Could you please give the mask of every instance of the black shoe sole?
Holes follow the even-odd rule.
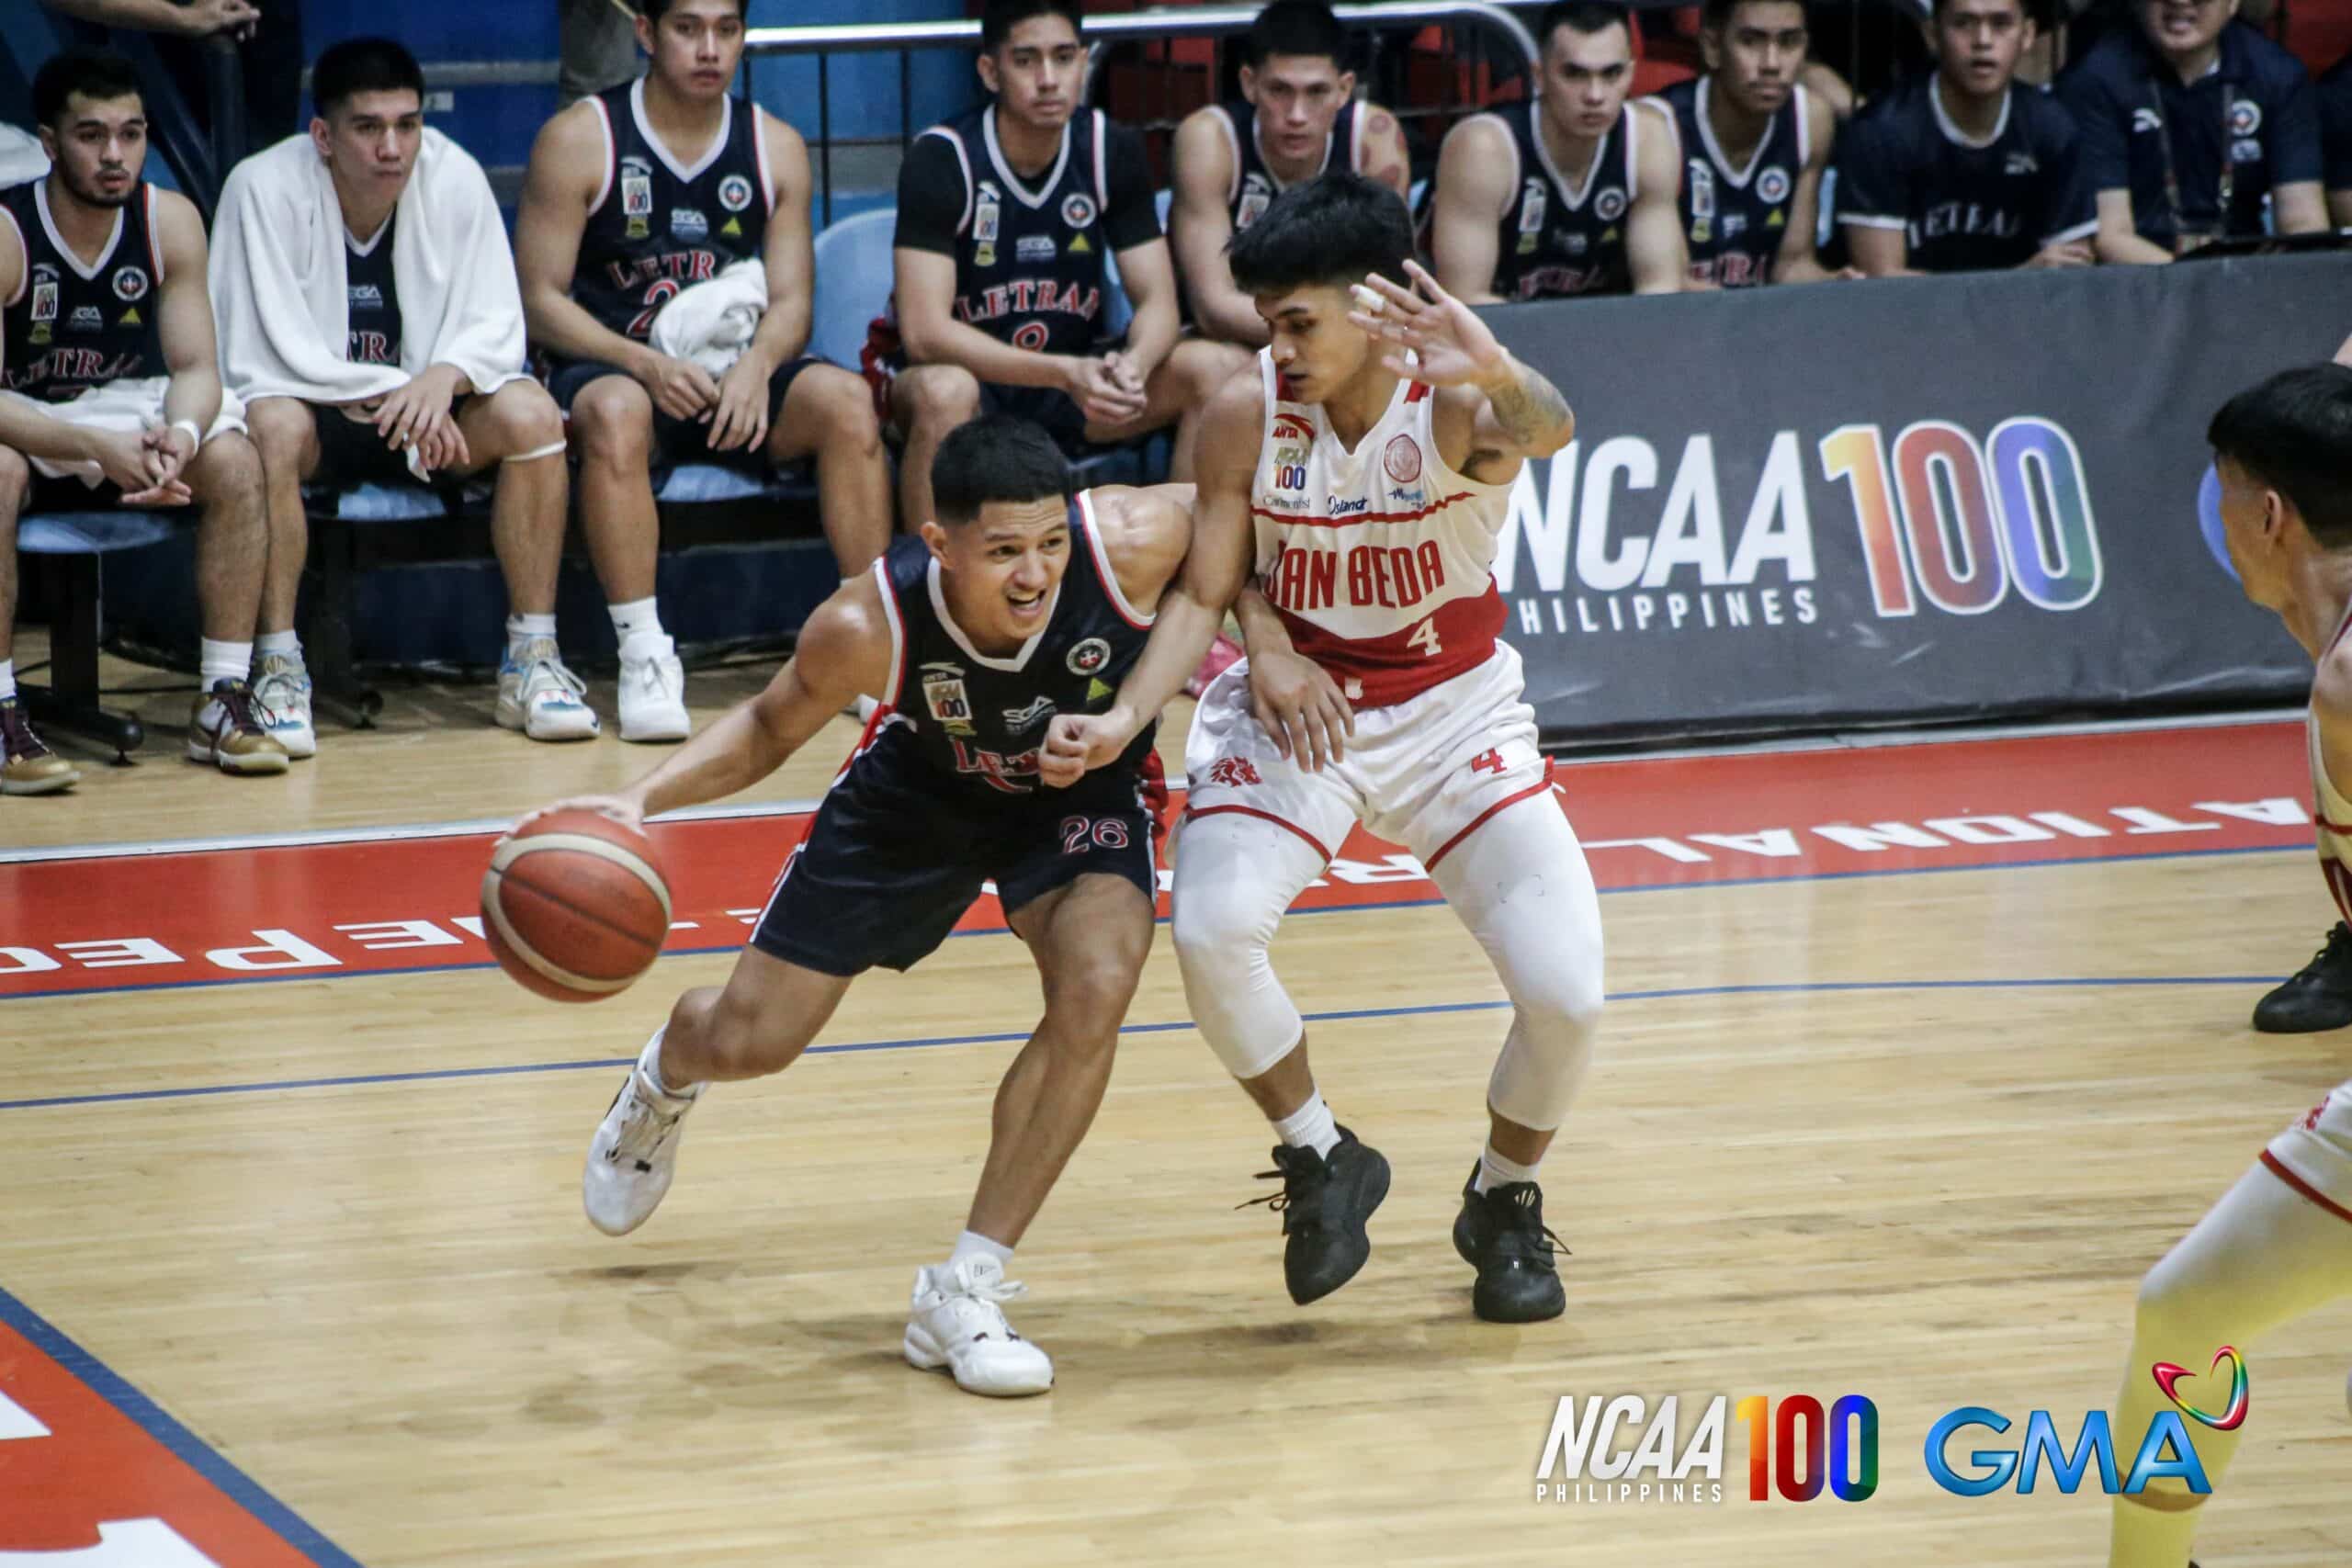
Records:
[[[1482,1289],[1474,1286],[1473,1303],[1475,1315],[1482,1321],[1499,1323],[1526,1323],[1544,1321],[1563,1315],[1566,1305],[1565,1288],[1555,1272],[1548,1276],[1549,1291],[1537,1290],[1536,1293],[1519,1299],[1491,1300]],[[1533,1276],[1539,1280],[1546,1276]]]
[[[2251,1021],[2256,1032],[2277,1034],[2293,1034],[2335,1031],[2352,1024],[2352,1009],[2273,1010],[2257,1008]]]
[[[1386,1197],[1390,1184],[1390,1168],[1385,1156],[1366,1146],[1364,1152],[1374,1163],[1367,1182],[1369,1195],[1358,1218],[1346,1235],[1345,1269],[1337,1278],[1302,1293],[1285,1268],[1285,1285],[1295,1305],[1306,1305],[1329,1295],[1351,1280],[1362,1270],[1370,1254],[1367,1223]]]

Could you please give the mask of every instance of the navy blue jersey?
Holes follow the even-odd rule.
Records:
[[[1623,235],[1623,220],[1636,194],[1638,110],[1629,102],[1573,187],[1544,145],[1539,121],[1541,100],[1496,113],[1510,132],[1515,154],[1517,193],[1498,220],[1498,263],[1492,291],[1505,300],[1631,291],[1631,273]]]
[[[2233,22],[2220,35],[2218,58],[2210,73],[2185,85],[2136,25],[2120,27],[2089,51],[2061,78],[2059,89],[2079,125],[2094,190],[2128,190],[2139,235],[2170,251],[2183,239],[2261,233],[2265,197],[2278,186],[2323,179],[2318,111],[2308,74],[2296,58],[2245,24]]]
[[[402,343],[399,297],[392,259],[397,210],[365,249],[346,232],[347,359],[352,362],[383,366],[398,366]]]
[[[1967,139],[1945,110],[1932,73],[1892,89],[1845,127],[1838,150],[1837,215],[1840,224],[1905,231],[1908,266],[1931,273],[2018,266],[2049,245],[2088,238],[2097,232],[2096,199],[2072,118],[2058,101],[2036,88],[2012,86],[1992,134],[1981,142]]]
[[[119,210],[113,235],[95,265],[86,265],[62,242],[51,219],[45,178],[0,191],[0,209],[21,242],[26,263],[17,295],[0,306],[0,331],[5,331],[5,362],[0,364],[0,384],[37,400],[63,401],[107,382],[168,375],[153,296],[164,278],[155,231],[155,190],[142,181]]]
[[[729,264],[759,256],[774,196],[758,111],[749,104],[725,98],[719,136],[696,164],[682,168],[651,132],[644,113],[641,79],[592,98],[605,128],[608,158],[604,185],[584,227],[573,275],[571,297],[605,327],[639,342],[646,342],[659,309],[683,288],[708,279]]]
[[[1287,186],[1267,163],[1260,141],[1255,107],[1243,98],[1211,107],[1225,130],[1234,161],[1234,172],[1228,186],[1228,216],[1236,234],[1250,226]],[[1357,99],[1343,107],[1327,141],[1324,159],[1313,174],[1358,171],[1365,145],[1362,127],[1369,106]]]
[[[2352,189],[2352,56],[2348,56],[2320,77],[2314,88],[2320,124],[2325,185],[2328,191]]]
[[[1794,86],[1743,167],[1735,170],[1719,145],[1709,116],[1712,75],[1669,85],[1657,99],[1671,114],[1679,137],[1684,173],[1679,205],[1690,256],[1691,279],[1727,288],[1765,285],[1791,219],[1791,204],[1810,149],[1810,103],[1804,87]]]
[[[923,131],[902,165],[895,245],[953,256],[956,268],[955,318],[1017,348],[1051,354],[1083,355],[1095,349],[1103,301],[1106,254],[1158,239],[1160,232],[1140,138],[1124,127],[1113,127],[1100,110],[1080,112],[1063,129],[1057,157],[1034,182],[1019,177],[1001,154],[993,104]]]
[[[1039,755],[1048,724],[1057,713],[1102,712],[1146,644],[1152,620],[1133,611],[1119,587],[1086,495],[1069,502],[1069,559],[1044,628],[1016,654],[1001,658],[978,653],[950,615],[937,563],[920,537],[902,536],[878,564],[893,635],[893,673],[883,701],[890,712],[851,767],[850,783],[866,774],[922,774],[944,811],[955,799],[1034,794],[1039,789]],[[1149,729],[1133,742],[1117,767],[1137,767],[1152,748]]]

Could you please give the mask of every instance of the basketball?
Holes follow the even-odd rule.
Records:
[[[646,836],[591,809],[564,809],[539,817],[497,842],[482,881],[481,899],[484,935],[503,968],[520,984],[542,996],[560,1001],[593,1001],[616,994],[639,978],[659,955],[669,930],[673,902],[653,850]]]

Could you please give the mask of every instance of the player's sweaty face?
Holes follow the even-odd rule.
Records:
[[[1255,304],[1270,331],[1270,349],[1276,369],[1287,378],[1295,401],[1324,402],[1362,369],[1370,343],[1369,335],[1348,321],[1349,298],[1339,286],[1317,285],[1283,293],[1256,296]]]
[[[1787,99],[1806,56],[1808,39],[1804,8],[1793,0],[1757,0],[1737,6],[1724,28],[1702,32],[1702,44],[1710,69],[1717,73],[1717,89],[1727,93],[1740,107],[1753,114],[1773,114]]]
[[[1066,502],[1057,495],[1031,501],[988,502],[971,523],[943,529],[944,539],[936,547],[956,621],[988,651],[1011,651],[1042,629],[1069,561],[1071,546]]]
[[[1021,122],[1041,130],[1057,129],[1068,121],[1075,108],[1082,85],[1084,54],[1076,32],[1067,18],[1055,13],[1029,18],[1015,26],[995,52],[981,56],[979,67],[984,84],[998,96],[1001,109]]]
[[[1623,25],[1612,22],[1595,34],[1580,33],[1565,25],[1555,28],[1545,51],[1543,76],[1546,113],[1555,125],[1579,138],[1604,136],[1616,123],[1630,85],[1632,67],[1630,35]]]

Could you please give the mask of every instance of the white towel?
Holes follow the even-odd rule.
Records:
[[[398,204],[392,264],[401,309],[402,350],[398,367],[349,362],[345,226],[329,173],[307,134],[291,137],[239,164],[226,181],[216,222],[209,273],[225,387],[246,401],[286,395],[322,404],[381,399],[435,363],[461,370],[477,393],[487,394],[525,374],[525,324],[510,246],[491,186],[479,163],[449,139],[428,127],[409,184]]]
[[[694,363],[715,378],[724,378],[747,349],[769,304],[764,262],[755,257],[733,263],[709,279],[684,290],[668,301],[654,319],[649,343],[658,353]]]
[[[14,391],[0,394],[49,417],[79,427],[130,434],[161,427],[164,423],[164,402],[170,378],[159,377],[114,381],[90,389],[74,399],[54,403],[30,400]],[[61,462],[46,458],[33,458],[32,468],[46,479],[78,478],[94,490],[105,480],[103,471],[96,461]],[[233,392],[223,392],[220,411],[204,439],[208,442],[227,432],[245,432],[243,404]]]

